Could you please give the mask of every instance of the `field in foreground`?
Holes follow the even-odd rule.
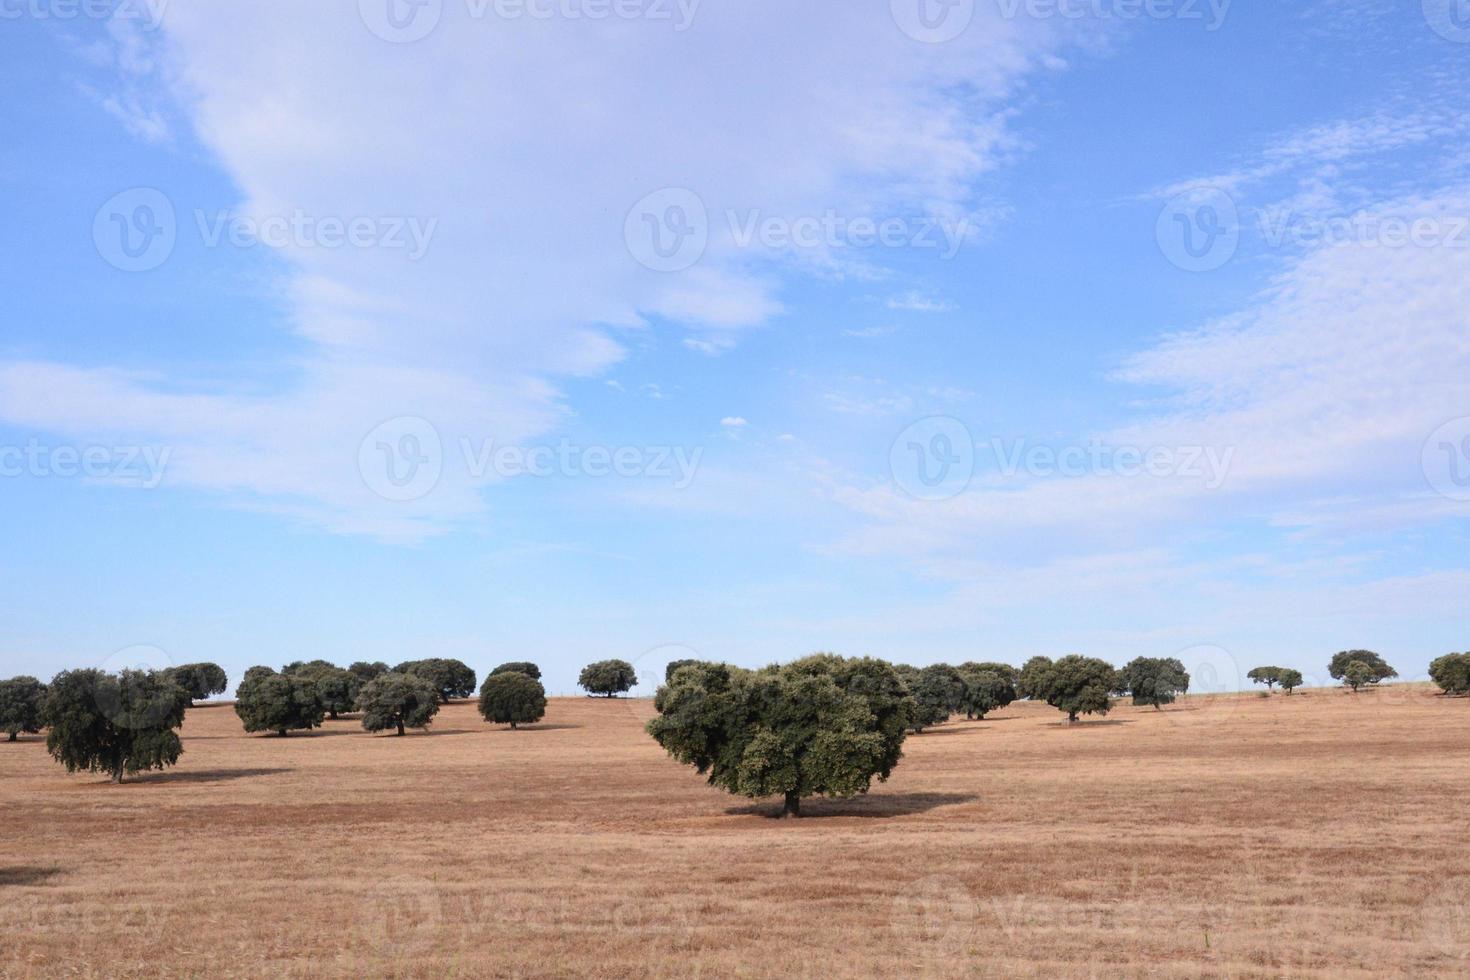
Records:
[[[428,735],[369,737],[350,719],[290,739],[245,736],[227,705],[191,711],[181,766],[119,787],[56,767],[37,738],[0,747],[0,976],[592,976],[605,977],[1418,976],[1470,974],[1470,703],[1403,686],[1356,697],[1337,691],[1193,700],[1162,712],[1124,706],[1104,720],[1067,728],[1049,707],[1018,703],[983,722],[960,721],[909,740],[895,777],[856,801],[809,800],[801,821],[771,820],[780,804],[731,798],[671,761],[640,731],[649,702],[553,699],[544,724],[515,732],[485,726],[469,703],[446,707]]]

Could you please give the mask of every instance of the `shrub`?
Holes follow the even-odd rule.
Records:
[[[495,724],[509,724],[513,730],[521,723],[534,723],[544,717],[547,702],[544,689],[539,680],[521,672],[508,672],[499,674],[492,674],[481,688],[479,703],[479,711],[486,721]]]
[[[1278,680],[1278,681],[1289,696],[1297,688],[1303,685],[1304,679],[1300,671],[1290,668],[1282,668]]]
[[[1265,684],[1269,692],[1274,686],[1280,682],[1283,669],[1275,666],[1263,666],[1254,668],[1247,673],[1247,678],[1256,684]]]
[[[672,681],[674,674],[679,668],[699,663],[699,661],[692,659],[679,659],[671,662],[666,666],[665,673],[665,679],[666,683]]]
[[[189,693],[193,701],[206,700],[214,695],[224,693],[229,685],[227,673],[217,664],[206,662],[175,667],[164,671],[164,675]]]
[[[786,665],[751,671],[720,664],[698,663],[678,671],[672,682],[660,688],[654,701],[658,716],[648,723],[647,731],[677,761],[694,766],[711,784],[746,797],[783,796],[785,816],[799,816],[801,799],[813,795],[847,797],[868,791],[873,777],[885,781],[899,760],[906,731],[913,724],[914,702],[894,668],[881,661],[820,654]]]
[[[1117,670],[1100,659],[1071,655],[1062,658],[1044,667],[1038,666],[1032,676],[1034,695],[1067,714],[1070,723],[1076,723],[1080,714],[1107,714],[1111,707],[1110,692],[1118,687]]]
[[[582,670],[579,677],[579,685],[593,695],[611,697],[628,691],[638,682],[633,666],[624,660],[613,659],[590,664]]]
[[[394,667],[394,672],[414,674],[430,682],[439,693],[441,700],[447,704],[453,699],[470,697],[475,693],[477,678],[476,673],[461,661],[441,658],[432,658],[424,660],[407,662]]]
[[[42,712],[48,725],[47,751],[69,771],[107,772],[114,783],[121,783],[125,775],[175,765],[184,750],[175,730],[181,726],[190,703],[190,694],[160,672],[125,670],[115,676],[97,669],[61,672],[48,687]]]
[[[237,692],[236,711],[247,733],[274,732],[284,738],[293,730],[310,730],[321,726],[327,711],[317,696],[315,684],[307,677],[279,674],[269,668],[257,667],[248,672]]]
[[[6,733],[10,742],[16,742],[20,733],[38,734],[43,726],[43,710],[47,687],[37,679],[29,676],[21,676],[0,682],[0,732]]]
[[[1118,672],[1117,689],[1132,696],[1133,705],[1160,707],[1174,702],[1180,694],[1187,692],[1191,677],[1177,658],[1160,659],[1140,657],[1135,659]]]
[[[366,731],[375,732],[396,729],[397,736],[404,736],[406,728],[426,728],[440,709],[440,693],[429,680],[415,674],[392,672],[380,676],[362,686],[358,693],[357,706],[362,713],[362,725]]]
[[[1470,653],[1452,653],[1435,659],[1429,666],[1429,676],[1448,696],[1470,694]]]
[[[540,680],[542,676],[541,670],[536,664],[529,662],[509,662],[500,665],[491,672],[491,676],[511,672],[523,674],[535,680]]]
[[[1353,662],[1363,663],[1368,670],[1368,684],[1377,684],[1384,680],[1398,676],[1397,671],[1385,662],[1383,658],[1375,652],[1363,650],[1341,651],[1333,657],[1329,665],[1330,676],[1335,679],[1345,680],[1347,670]]]

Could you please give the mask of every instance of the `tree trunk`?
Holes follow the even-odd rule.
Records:
[[[329,713],[329,718],[332,720],[338,720],[338,714],[336,710],[330,710]]]
[[[283,728],[278,731],[278,736],[284,738],[288,737],[288,729]]]
[[[789,792],[785,794],[784,806],[782,816],[784,818],[796,818],[800,816],[800,806],[801,800],[799,795],[793,792]]]
[[[1078,714],[1075,712],[1069,712],[1068,724],[1076,724],[1078,721]]]
[[[120,761],[114,764],[111,776],[112,783],[120,785],[123,781],[123,765]]]
[[[400,737],[404,736],[406,734],[404,721],[399,720],[397,724],[397,736]]]
[[[18,736],[16,732],[10,732],[8,740],[10,742],[15,742],[18,740]]]
[[[517,728],[517,722],[513,721],[511,721],[509,726],[513,729],[511,730],[516,730]]]

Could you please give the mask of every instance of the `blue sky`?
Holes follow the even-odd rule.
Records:
[[[127,3],[104,18],[59,0],[1,3],[0,290],[0,652],[9,673],[215,659],[237,676],[253,663],[457,656],[483,671],[510,658],[541,662],[551,691],[570,692],[582,663],[622,656],[656,678],[667,659],[693,655],[755,665],[823,649],[921,663],[1065,654],[1178,656],[1223,689],[1263,662],[1321,675],[1335,650],[1369,646],[1415,677],[1435,655],[1464,648],[1465,518],[1470,515],[1470,11],[1439,0],[1253,4],[975,1],[848,4],[629,1],[599,20],[597,0],[523,6],[455,0],[389,9],[386,1]]]

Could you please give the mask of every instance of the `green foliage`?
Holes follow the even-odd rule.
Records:
[[[491,672],[491,676],[511,672],[523,674],[535,680],[540,680],[542,676],[539,666],[531,662],[508,662],[498,666]]]
[[[1452,653],[1437,658],[1429,665],[1429,676],[1447,695],[1461,695],[1470,694],[1470,653]]]
[[[307,730],[320,727],[327,712],[317,695],[315,684],[306,676],[279,674],[267,667],[256,667],[247,672],[237,691],[236,711],[248,733],[261,732],[275,732],[284,738],[293,730]]]
[[[1029,659],[1023,666],[1018,676],[1016,684],[1018,696],[1032,700],[1045,700],[1044,681],[1054,662],[1048,657],[1038,656]]]
[[[461,661],[452,659],[431,658],[423,660],[406,662],[394,668],[394,672],[411,674],[429,681],[439,693],[441,700],[447,704],[451,699],[471,697],[476,691],[477,674]]]
[[[1071,655],[1048,664],[1028,663],[1027,669],[1033,670],[1027,688],[1033,692],[1031,696],[1042,700],[1067,714],[1070,722],[1077,722],[1079,714],[1107,714],[1111,706],[1109,693],[1118,688],[1120,682],[1115,668],[1100,659]]]
[[[917,706],[911,727],[913,731],[920,732],[929,727],[947,722],[951,715],[964,709],[966,698],[966,684],[958,671],[947,665],[939,664],[920,669],[914,682],[907,686]]]
[[[671,662],[666,666],[665,675],[665,679],[666,683],[672,681],[674,674],[679,668],[699,663],[699,661],[692,659],[679,659]]]
[[[659,713],[647,726],[648,733],[679,762],[692,765],[712,784],[746,797],[784,796],[787,815],[798,815],[801,798],[813,795],[844,797],[867,792],[874,777],[885,781],[899,760],[906,731],[913,723],[915,704],[895,670],[883,661],[866,658],[848,659],[820,653],[791,664],[750,671],[721,664],[697,663],[683,667],[657,694],[654,705]]]
[[[216,664],[207,662],[179,666],[162,671],[165,676],[186,690],[194,701],[206,700],[213,695],[224,693],[228,688],[228,677],[224,670]]]
[[[358,661],[351,664],[347,669],[363,684],[390,672],[390,668],[386,663]]]
[[[1303,685],[1304,679],[1300,671],[1290,668],[1282,668],[1277,681],[1289,695],[1297,688]]]
[[[1157,708],[1174,702],[1179,694],[1187,692],[1191,677],[1177,658],[1152,658],[1138,657],[1117,673],[1117,689],[1132,696],[1133,704],[1139,706],[1151,705]]]
[[[348,670],[328,666],[318,668],[304,676],[315,685],[317,696],[330,717],[335,720],[340,714],[354,711],[363,682],[355,674]]]
[[[1330,676],[1335,679],[1345,680],[1348,667],[1354,662],[1361,662],[1369,669],[1370,679],[1367,683],[1376,684],[1384,680],[1398,676],[1397,671],[1386,663],[1380,655],[1372,651],[1360,650],[1338,652],[1332,659],[1329,665]]]
[[[1366,662],[1359,660],[1354,660],[1347,665],[1343,672],[1342,681],[1355,692],[1364,686],[1376,683],[1375,668]]]
[[[407,728],[427,728],[440,709],[440,692],[429,680],[411,672],[389,672],[363,685],[358,693],[357,706],[362,714],[362,725],[369,733],[396,729],[397,736],[403,736]]]
[[[544,716],[547,702],[543,686],[539,681],[527,674],[512,671],[498,674],[492,674],[480,689],[479,710],[485,721],[496,724],[509,724],[513,730],[520,724],[537,722]]]
[[[48,727],[47,750],[70,771],[107,772],[115,783],[121,783],[125,775],[175,765],[183,750],[176,729],[182,726],[191,695],[160,672],[125,670],[116,675],[93,669],[62,672],[49,685],[42,709]]]
[[[1003,664],[979,663],[966,663],[956,669],[965,687],[961,708],[969,718],[984,719],[989,712],[1007,706],[1017,699],[1015,681],[1018,671]]]
[[[638,683],[635,671],[631,664],[619,659],[613,659],[590,664],[581,671],[578,684],[591,694],[609,697],[628,691]]]
[[[20,734],[38,734],[43,726],[43,710],[47,687],[37,679],[29,676],[21,676],[0,682],[0,731],[8,735],[8,741],[15,742]]]
[[[1272,666],[1255,667],[1247,673],[1247,678],[1257,684],[1265,684],[1269,690],[1281,681],[1283,668]]]

